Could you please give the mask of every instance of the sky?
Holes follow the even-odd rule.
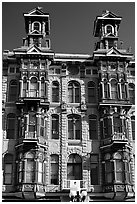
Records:
[[[89,54],[93,53],[95,43],[98,39],[93,36],[93,31],[94,21],[97,16],[101,16],[104,10],[109,10],[117,15],[122,17],[119,32],[119,40],[123,42],[123,48],[128,49],[130,46],[132,49],[132,53],[135,53],[135,2],[45,2],[2,2],[2,50],[8,50],[12,51],[14,48],[19,48],[22,44],[22,38],[26,37],[23,13],[26,13],[38,6],[42,7],[44,12],[49,13],[50,17],[50,26],[51,32],[50,36],[51,42],[51,47],[54,52],[61,53],[68,53]]]

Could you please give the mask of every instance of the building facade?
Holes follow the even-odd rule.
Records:
[[[133,55],[129,52],[120,47],[118,42],[119,38],[118,34],[120,23],[122,18],[109,11],[105,11],[101,16],[97,16],[94,22],[93,34],[98,40],[92,55],[78,54],[64,54],[56,53],[51,49],[50,34],[50,23],[49,14],[44,12],[38,7],[27,13],[24,13],[25,27],[27,37],[23,39],[22,46],[11,51],[5,50],[3,54],[3,76],[2,85],[3,93],[2,97],[3,129],[3,195],[3,199],[47,200],[64,201],[69,201],[69,191],[71,184],[75,181],[81,189],[86,189],[88,194],[87,199],[95,201],[112,200],[125,200],[134,197],[134,193],[135,175],[134,171],[135,155],[135,65]]]

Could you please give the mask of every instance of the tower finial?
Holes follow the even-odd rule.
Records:
[[[36,7],[40,10],[44,9],[42,8],[44,7],[38,7],[40,6]]]

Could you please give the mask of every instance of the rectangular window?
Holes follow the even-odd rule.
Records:
[[[52,119],[52,139],[59,139],[59,122],[58,118],[54,117]]]
[[[9,72],[11,73],[15,73],[15,68],[14,67],[10,67]]]
[[[98,159],[98,155],[91,155],[90,162],[90,173],[91,181],[91,185],[98,185],[99,183],[98,174],[99,176],[99,170]]]
[[[106,161],[105,164],[105,182],[108,183],[112,183],[113,179],[113,163],[110,161]]]
[[[89,131],[90,139],[93,140],[97,139],[97,123],[96,119],[90,119],[89,122]]]
[[[9,186],[12,182],[12,164],[5,164],[5,173],[4,171],[5,177],[4,184],[9,184]]]
[[[55,73],[58,74],[60,74],[60,69],[55,69]]]
[[[95,69],[93,69],[92,72],[93,75],[97,75],[98,73],[99,72]]]
[[[86,75],[91,75],[91,69],[86,69]]]

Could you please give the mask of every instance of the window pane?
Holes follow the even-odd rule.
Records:
[[[26,171],[33,171],[34,169],[34,161],[30,161],[28,160],[27,162]]]
[[[97,139],[97,123],[96,118],[92,118],[97,116],[92,115],[94,116],[90,115],[92,116],[89,116],[89,131],[90,139]]]
[[[73,91],[71,87],[69,87],[68,91],[68,95],[69,103],[72,103],[73,101]]]
[[[51,166],[51,184],[57,185],[58,183],[58,164],[56,163],[52,163]]]
[[[73,101],[77,103],[80,102],[80,94],[79,87],[76,87],[75,90],[75,101]]]
[[[41,183],[42,183],[42,173],[38,172],[38,182]]]
[[[6,174],[5,177],[5,184],[11,184],[12,183],[11,180],[12,182],[11,177],[12,179],[11,175],[12,174]]]
[[[114,117],[114,132],[122,133],[122,120],[120,118],[116,117]]]
[[[52,87],[52,102],[59,102],[59,84],[57,82],[53,82]]]
[[[12,173],[12,164],[5,164],[5,173]]]
[[[33,182],[34,178],[34,172],[26,172],[26,182],[27,182],[30,183],[28,182]]]
[[[58,139],[59,137],[59,121],[58,116],[52,116],[52,139]]]
[[[121,161],[116,161],[116,171],[123,171],[123,162]]]
[[[122,172],[120,173],[117,172],[116,175],[116,181],[121,182],[123,182],[123,173]]]
[[[113,175],[110,171],[110,173],[107,173],[106,176],[106,183],[111,183],[113,180]]]

